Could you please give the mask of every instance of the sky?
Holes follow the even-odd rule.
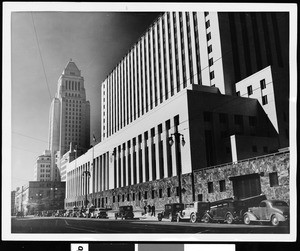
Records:
[[[50,12],[12,12],[11,19],[11,110],[12,150],[12,190],[26,184],[28,180],[33,180],[34,165],[37,157],[43,153],[48,147],[49,112],[51,100],[55,96],[57,88],[57,82],[64,68],[70,59],[74,61],[83,76],[87,99],[91,106],[91,134],[95,134],[96,138],[100,138],[100,85],[109,73],[129,50],[159,14],[158,12],[68,12],[64,11]]]

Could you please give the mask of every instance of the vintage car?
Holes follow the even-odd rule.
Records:
[[[239,200],[231,199],[226,199],[216,202],[210,203],[210,209],[207,211],[203,217],[203,220],[205,223],[217,221],[227,222],[228,224],[232,224],[233,222],[242,221],[244,213],[248,210],[248,207],[247,207],[245,202]]]
[[[77,207],[73,207],[72,213],[70,213],[69,217],[77,217],[78,216],[78,212],[81,210]]]
[[[95,207],[89,207],[91,208],[87,208],[84,212],[85,217],[87,218],[91,218],[93,214],[94,210],[95,212]]]
[[[182,210],[177,213],[177,222],[188,220],[193,223],[201,221],[204,215],[209,209],[209,203],[207,202],[198,201],[193,203],[187,204],[185,204],[185,209]]]
[[[131,206],[120,206],[119,209],[119,211],[115,213],[115,219],[121,218],[122,220],[125,219],[132,219],[134,218],[133,207]]]
[[[157,217],[158,219],[158,221],[162,221],[162,219],[167,219],[171,221],[175,221],[177,220],[177,216],[178,212],[183,210],[184,208],[184,204],[182,203],[170,203],[165,205],[165,208],[163,212],[158,213]]]
[[[95,209],[92,214],[91,217],[94,218],[108,218],[107,210],[102,208],[95,208]]]
[[[258,207],[253,207],[249,208],[247,212],[244,215],[244,223],[248,225],[252,222],[270,222],[273,226],[277,226],[281,223],[286,222],[289,220],[289,208],[288,204],[284,201],[278,200],[263,200],[259,205]]]
[[[55,217],[60,217],[64,216],[64,215],[66,211],[67,210],[62,209],[61,210],[57,210],[54,214]]]
[[[71,214],[73,214],[73,210],[71,209],[67,209],[65,213],[64,212],[64,217],[71,217]]]

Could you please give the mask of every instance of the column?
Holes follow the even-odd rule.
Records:
[[[167,72],[165,73],[167,76],[168,95],[168,97],[171,96],[172,90],[172,88],[170,76],[170,53],[169,43],[170,39],[168,31],[169,26],[168,19],[167,17],[171,14],[168,12],[163,16],[165,25],[165,51],[166,49],[165,56],[166,56],[165,61]]]
[[[134,161],[134,154],[136,146],[135,144],[134,146],[134,139],[133,139],[129,142],[131,142],[131,150],[130,148],[131,152],[131,183],[134,184],[135,184],[135,178],[136,180],[135,173],[136,171],[134,169],[136,166],[136,161]]]
[[[185,60],[185,64],[186,78],[184,86],[186,86],[190,85],[190,73],[189,56],[188,46],[187,31],[187,24],[186,17],[186,13],[185,11],[182,15],[183,23],[183,32],[184,44]]]
[[[167,177],[168,177],[168,166],[167,157],[168,159],[167,154],[167,144],[169,144],[167,138],[166,140],[167,136],[166,131],[166,125],[164,121],[162,124],[162,133],[161,138],[163,141],[163,158],[164,166],[163,164],[164,168],[164,178]]]
[[[153,169],[152,162],[152,156],[153,156],[152,152],[153,136],[151,130],[149,130],[148,133],[148,144],[149,160],[149,181],[152,181],[153,180],[153,176],[152,167]]]
[[[155,158],[156,160],[156,178],[158,179],[162,178],[160,174],[160,146],[161,134],[158,126],[157,128],[156,126],[155,130],[156,134],[155,139],[156,148],[155,146],[156,158]]]
[[[191,41],[192,59],[192,65],[194,76],[193,75],[193,80],[194,84],[199,84],[198,81],[198,76],[197,78],[198,73],[197,64],[196,59],[197,61],[196,55],[195,32],[195,26],[193,14],[192,12],[188,12],[190,13],[190,25]]]
[[[159,22],[158,22],[160,38],[159,40],[160,48],[159,46],[160,54],[160,63],[161,77],[159,81],[159,85],[161,86],[160,90],[162,93],[161,92],[162,99],[162,103],[166,98],[165,82],[165,78],[164,63],[165,65],[164,57],[163,40],[163,27],[162,23],[163,17],[161,17],[160,19],[159,17]]]
[[[143,178],[142,182],[145,182],[146,180],[146,154],[145,150],[146,152],[147,141],[145,135],[145,133],[142,133],[142,178]]]
[[[177,165],[176,160],[176,152],[174,144],[175,144],[175,137],[173,135],[172,138],[174,142],[174,143],[171,147],[172,161],[172,172],[173,176],[177,176],[178,175],[177,172],[177,168],[176,170]],[[174,118],[173,118],[171,119],[170,120],[170,127],[171,125],[170,132],[170,136],[171,134],[176,132],[175,127]]]
[[[181,48],[181,37],[179,17],[179,12],[175,12],[176,20],[176,34],[175,34],[177,37],[177,54],[178,60],[179,78],[179,82],[180,86],[179,89],[180,91],[183,87],[183,75],[182,68],[183,70],[182,61],[182,54],[181,52],[183,48]]]

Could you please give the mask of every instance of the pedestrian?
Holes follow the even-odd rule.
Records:
[[[151,210],[152,208],[152,212],[151,216],[154,216],[155,218],[155,207],[153,203]]]
[[[145,203],[144,209],[144,213],[146,216],[147,211],[147,207]]]
[[[152,206],[148,205],[148,214],[152,213],[151,212],[151,207]]]

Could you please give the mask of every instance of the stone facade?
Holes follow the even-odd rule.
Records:
[[[290,156],[289,152],[284,152],[253,158],[235,163],[231,163],[220,166],[212,167],[194,171],[193,174],[185,174],[181,176],[182,184],[182,203],[188,203],[199,199],[198,195],[201,194],[202,201],[214,201],[230,197],[235,197],[231,178],[239,177],[246,175],[256,174],[259,176],[261,191],[269,199],[280,199],[289,202],[289,180]],[[92,202],[96,207],[107,207],[116,210],[119,206],[126,205],[132,205],[135,211],[143,211],[144,205],[155,205],[156,210],[164,209],[164,205],[168,203],[179,202],[178,190],[178,176],[168,178],[162,179],[104,191],[97,193],[88,195],[88,200]],[[271,187],[269,174],[277,172],[278,183]],[[220,180],[225,181],[225,189],[221,193],[219,185]],[[213,192],[208,192],[208,182],[212,182],[213,186]],[[76,199],[83,201],[85,200],[85,196],[81,196]]]

